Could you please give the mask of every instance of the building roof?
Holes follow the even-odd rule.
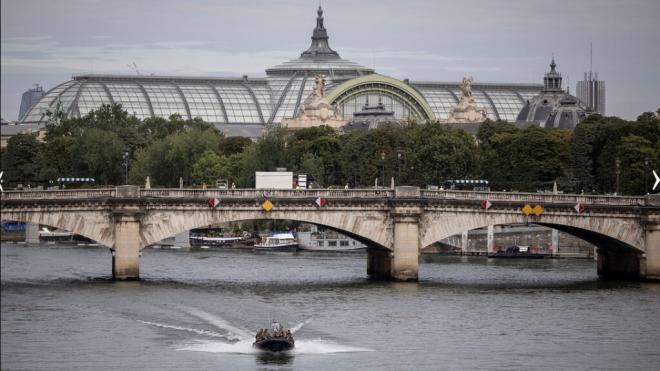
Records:
[[[310,46],[298,58],[267,69],[265,77],[236,77],[90,74],[74,75],[72,79],[52,88],[29,109],[21,120],[22,123],[46,123],[46,112],[61,105],[66,117],[81,117],[104,104],[119,103],[130,113],[142,119],[149,117],[168,117],[173,114],[178,114],[185,119],[198,117],[213,124],[228,135],[248,136],[255,138],[262,135],[265,127],[279,124],[282,119],[296,116],[300,106],[308,100],[313,89],[315,74],[326,75],[326,94],[331,95],[333,90],[347,81],[373,75],[374,70],[344,59],[330,47],[328,32],[324,25],[323,11],[319,6]],[[480,83],[473,85],[473,93],[478,106],[486,108],[489,119],[514,121],[525,102],[538,94],[541,89],[539,84]],[[402,81],[394,79],[420,101],[431,118],[445,119],[451,107],[459,103],[460,83],[424,81]],[[397,119],[411,117],[412,111],[398,103],[391,92],[369,88],[340,107],[346,120],[362,109],[367,95],[375,100],[381,98],[387,109],[393,111]]]
[[[301,53],[299,58],[271,67],[266,70],[267,75],[288,74],[299,72],[303,72],[315,74],[324,73],[328,75],[353,76],[358,76],[373,73],[374,70],[341,58],[337,52],[330,48],[328,33],[324,26],[323,11],[320,4],[317,13],[316,26],[313,31],[311,39],[311,44],[309,48]]]
[[[587,116],[588,112],[578,99],[562,89],[562,77],[556,70],[556,64],[553,57],[550,66],[550,71],[544,75],[544,87],[538,95],[526,100],[516,119],[517,122],[533,122],[538,123],[540,127],[572,129]]]
[[[394,111],[388,110],[386,108],[380,99],[377,105],[369,105],[368,99],[360,111],[354,113],[352,118],[342,129],[344,132],[365,131],[385,126],[401,126],[400,120],[395,118]]]

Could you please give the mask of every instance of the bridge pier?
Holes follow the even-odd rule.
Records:
[[[420,240],[419,237],[419,218],[423,210],[419,207],[403,206],[401,207],[397,206],[391,212],[393,219],[393,249],[391,271],[391,278],[398,281],[417,281],[418,277]]]
[[[40,243],[39,234],[40,225],[35,223],[26,223],[25,228],[25,240],[26,244],[31,245],[38,244]]]
[[[641,278],[641,273],[640,269],[642,260],[642,254],[631,250],[613,249],[598,248],[597,252],[598,256],[597,261],[597,272],[600,277],[606,279],[614,279],[633,280]]]
[[[370,277],[378,279],[388,279],[392,278],[391,272],[392,266],[392,253],[387,250],[379,248],[367,248],[367,273]]]
[[[113,211],[114,221],[114,233],[115,241],[112,250],[112,272],[114,280],[135,280],[139,279],[140,232],[140,221],[142,213],[139,207],[130,207]]]
[[[645,223],[645,253],[641,263],[641,271],[640,273],[643,278],[653,280],[660,280],[660,216],[646,216],[644,221]]]

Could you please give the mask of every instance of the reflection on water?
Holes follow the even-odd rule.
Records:
[[[262,353],[258,353],[256,357],[257,364],[266,365],[284,365],[292,363],[294,358],[293,354],[285,353],[276,353],[264,352]]]
[[[604,282],[597,279],[594,260],[540,260],[522,261],[490,260],[480,257],[422,256],[419,283],[401,283],[369,280],[366,276],[366,254],[253,254],[248,251],[205,251],[144,250],[141,260],[141,282],[114,282],[109,279],[111,260],[107,249],[57,246],[30,247],[1,245],[2,369],[42,370],[99,369],[284,369],[299,370],[404,369],[426,370],[449,369],[489,370],[494,369],[655,369],[660,362],[660,323],[660,285],[636,282]],[[275,318],[288,328],[295,328],[296,348],[288,354],[263,354],[252,347],[255,331],[268,325]]]

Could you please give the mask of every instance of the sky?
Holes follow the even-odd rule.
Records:
[[[553,54],[566,85],[575,93],[575,84],[589,69],[589,44],[593,42],[593,69],[606,84],[607,114],[634,120],[642,112],[660,109],[660,0],[654,0],[360,0],[324,0],[322,4],[331,47],[344,58],[375,69],[379,73],[400,79],[459,82],[463,76],[471,76],[478,82],[541,83]],[[1,117],[7,120],[17,120],[22,93],[37,82],[47,90],[77,74],[94,73],[203,76],[264,76],[266,68],[297,57],[309,46],[319,0],[254,0],[234,1],[212,0],[1,0],[1,30]]]

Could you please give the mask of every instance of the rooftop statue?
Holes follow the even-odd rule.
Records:
[[[305,104],[301,104],[296,117],[292,118],[282,118],[282,126],[292,129],[297,129],[325,125],[338,129],[342,127],[347,122],[343,118],[338,108],[332,106],[325,97],[325,76],[321,74],[315,76],[315,82],[311,96],[311,102]]]
[[[462,95],[458,104],[450,110],[446,123],[480,123],[486,120],[487,117],[485,109],[477,107],[472,92],[473,77],[463,77],[461,89]]]
[[[315,98],[323,98],[325,95],[325,76],[321,74],[315,76],[315,85],[313,89],[313,94]]]
[[[461,102],[474,103],[474,99],[472,93],[472,86],[473,78],[471,77],[463,77],[461,91],[462,91],[462,95]]]

